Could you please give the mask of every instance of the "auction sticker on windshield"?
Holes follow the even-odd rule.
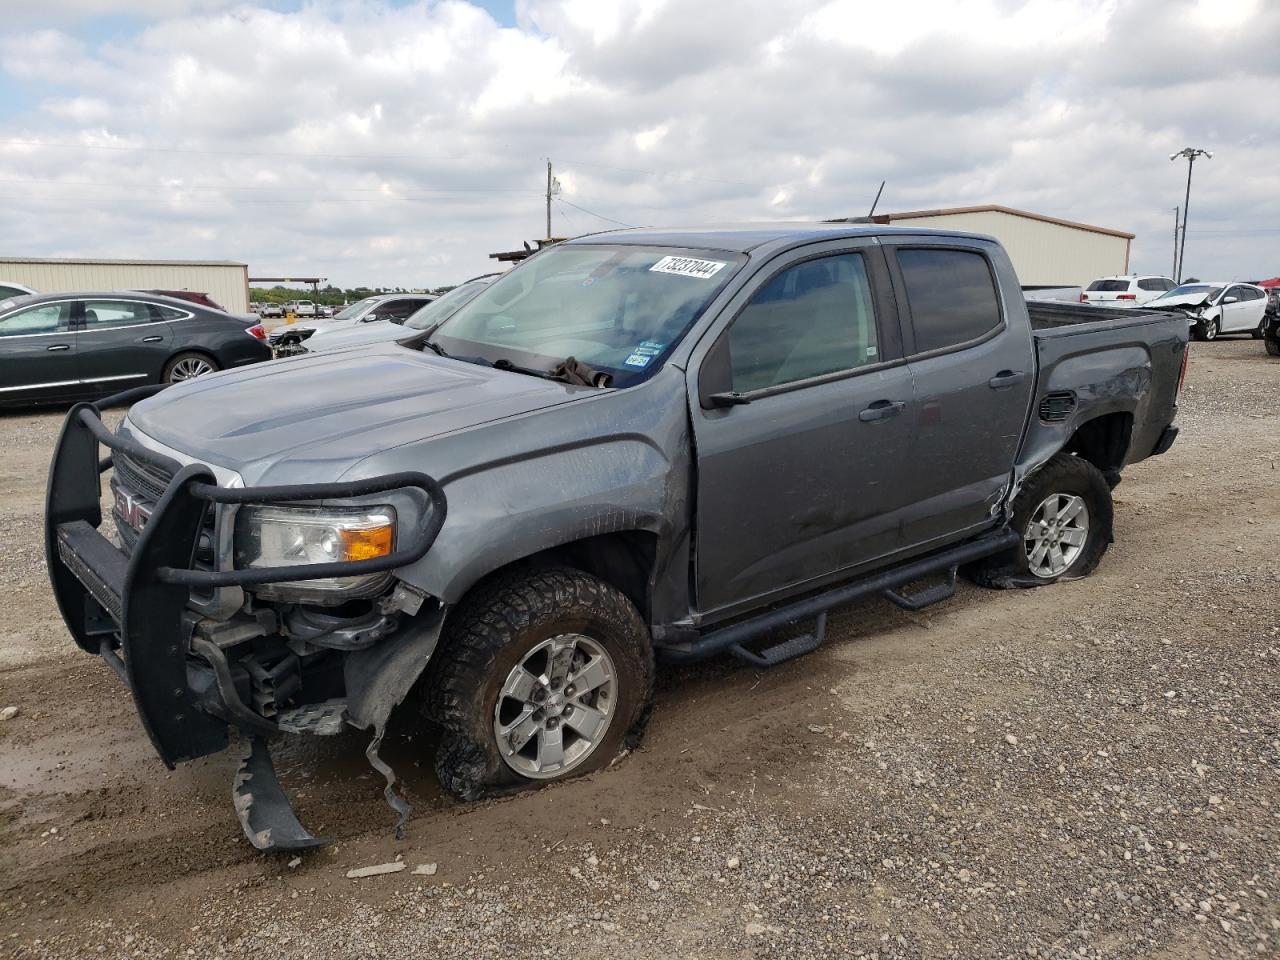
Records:
[[[706,279],[715,275],[726,263],[722,262],[675,256],[665,256],[650,267],[650,272],[660,272]]]

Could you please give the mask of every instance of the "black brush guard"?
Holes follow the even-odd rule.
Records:
[[[46,561],[57,605],[76,643],[87,652],[100,655],[129,687],[145,730],[165,766],[220,751],[228,745],[227,722],[201,710],[188,681],[188,662],[192,655],[191,618],[187,608],[192,589],[212,589],[384,572],[412,564],[428,552],[444,523],[448,502],[435,478],[413,471],[348,482],[244,488],[219,487],[209,466],[181,464],[128,438],[111,432],[101,420],[101,410],[125,406],[163,389],[144,386],[95,403],[79,403],[67,414],[51,461],[45,512]],[[389,556],[366,560],[252,569],[196,569],[194,561],[206,514],[213,504],[283,504],[358,497],[396,490],[420,496],[426,522]],[[128,556],[98,531],[102,523],[100,475],[112,466],[111,457],[99,459],[100,445],[166,471],[172,477]],[[235,695],[234,686],[219,684],[222,704],[237,726],[257,736],[272,732],[273,722],[251,711]],[[218,649],[204,653],[215,674],[227,665]],[[257,744],[252,755],[259,782],[264,784],[262,748]],[[269,842],[267,848],[315,844]],[[254,840],[250,822],[241,814],[246,833]]]

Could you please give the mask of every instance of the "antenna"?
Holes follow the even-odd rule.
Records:
[[[886,181],[882,180],[874,199],[867,217],[869,218],[873,215],[884,188]]]

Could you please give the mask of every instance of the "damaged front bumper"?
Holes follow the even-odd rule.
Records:
[[[345,723],[374,732],[369,759],[388,778],[387,797],[403,821],[409,808],[393,790],[394,776],[376,754],[390,711],[402,700],[433,650],[443,617],[439,606],[422,612],[395,630],[350,639],[348,648],[331,651],[330,664],[340,659],[327,697],[316,703],[299,698],[288,716],[268,716],[248,697],[244,667],[229,662],[228,653],[245,641],[235,629],[211,629],[192,593],[209,596],[231,586],[251,590],[261,585],[388,572],[411,564],[427,553],[444,523],[447,506],[440,484],[425,474],[409,472],[341,483],[242,488],[218,486],[210,466],[181,463],[103,425],[100,410],[129,404],[157,390],[141,387],[96,404],[77,404],[67,415],[50,467],[45,518],[46,559],[55,599],[77,646],[104,659],[130,689],[143,726],[166,767],[227,748],[231,724],[253,739],[252,750],[236,777],[233,796],[246,835],[258,849],[302,848],[325,842],[310,835],[295,818],[276,779],[264,738],[282,732],[336,733]],[[201,548],[206,516],[218,505],[279,505],[360,497],[392,491],[422,499],[424,521],[393,553],[375,559],[235,570],[229,562],[208,562]],[[101,475],[113,466],[112,456],[100,459],[100,447],[150,466],[169,478],[128,553],[102,534]],[[268,630],[285,630],[269,606],[257,612]]]

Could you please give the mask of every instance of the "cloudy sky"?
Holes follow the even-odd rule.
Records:
[[[439,285],[488,270],[487,254],[542,235],[545,161],[551,157],[563,189],[553,208],[553,233],[567,235],[624,226],[864,215],[881,179],[887,180],[880,212],[993,202],[1136,232],[1132,268],[1165,274],[1171,267],[1173,207],[1182,201],[1186,165],[1166,157],[1187,144],[1214,150],[1215,159],[1197,164],[1186,258],[1189,275],[1252,279],[1280,272],[1280,4],[1267,0],[893,0],[493,0],[238,2],[201,0],[0,0],[5,29],[0,44],[0,181],[5,255],[242,259],[258,275],[319,274],[343,285]]]

